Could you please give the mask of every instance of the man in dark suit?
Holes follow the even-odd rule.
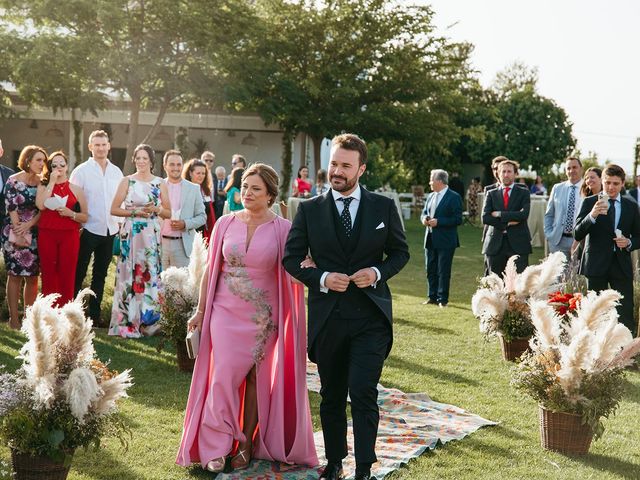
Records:
[[[12,169],[0,163],[0,220],[4,220],[6,214],[6,210],[4,194],[4,187],[6,183],[8,178],[15,173]],[[4,153],[1,140],[0,141],[0,159]]]
[[[584,252],[582,260],[582,272],[587,278],[589,290],[601,291],[610,287],[624,295],[618,308],[620,322],[629,328],[635,337],[637,333],[637,326],[634,319],[633,280],[633,269],[630,251],[640,248],[640,215],[637,204],[620,194],[625,180],[625,171],[617,165],[608,165],[602,175],[604,197],[592,196],[584,200],[576,222],[574,236],[577,241],[585,240]]]
[[[484,240],[482,253],[486,255],[486,260],[490,271],[502,275],[509,257],[517,254],[516,266],[519,273],[528,266],[528,256],[531,252],[531,239],[527,223],[530,209],[530,195],[528,190],[516,187],[514,183],[518,170],[517,162],[510,160],[503,160],[498,166],[498,175],[500,182],[500,186],[487,192],[483,210],[483,223],[488,226],[486,236]]]
[[[308,286],[308,347],[310,360],[317,363],[322,386],[320,411],[327,461],[320,478],[330,480],[343,479],[342,460],[347,454],[347,419],[346,415],[347,395],[351,398],[357,480],[370,479],[370,465],[376,461],[375,446],[379,417],[377,402],[377,387],[384,361],[392,345],[392,301],[387,281],[401,270],[409,259],[409,252],[398,211],[391,200],[361,188],[357,182],[366,169],[367,146],[360,138],[352,134],[344,134],[333,138],[328,173],[332,189],[326,193],[300,204],[286,244],[283,264],[288,272]],[[309,251],[316,265],[311,268],[302,268],[301,264]]]
[[[640,206],[640,175],[636,175],[635,180],[635,184],[636,186],[628,191],[628,195]]]
[[[219,166],[215,168],[215,173],[213,181],[213,199],[214,211],[216,219],[220,218],[223,214],[224,210],[224,206],[226,201],[226,193],[224,190],[227,182],[226,177],[226,172],[224,167]]]
[[[426,266],[428,283],[428,300],[422,304],[436,304],[442,307],[446,307],[448,303],[452,261],[456,248],[460,246],[457,231],[457,226],[462,224],[462,197],[448,186],[448,172],[437,169],[431,171],[430,182],[432,192],[428,197],[421,218],[422,223],[426,226],[425,239]]]

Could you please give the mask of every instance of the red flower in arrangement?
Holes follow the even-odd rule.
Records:
[[[579,304],[582,297],[581,293],[564,293],[559,291],[549,294],[549,298],[548,303],[553,306],[558,314],[563,316],[567,314],[576,310]]]
[[[139,294],[144,293],[145,287],[145,283],[149,281],[151,277],[150,273],[148,269],[144,270],[141,264],[136,264],[134,268],[133,282],[132,287],[134,293]]]

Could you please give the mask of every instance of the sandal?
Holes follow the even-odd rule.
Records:
[[[241,470],[246,469],[249,465],[251,461],[250,450],[249,448],[243,450],[239,450],[237,454],[231,459],[231,466],[233,470]]]
[[[219,473],[223,471],[225,467],[226,460],[225,457],[221,457],[210,461],[206,464],[206,470],[207,470],[214,473]]]

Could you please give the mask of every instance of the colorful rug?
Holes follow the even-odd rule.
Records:
[[[378,402],[380,409],[380,422],[376,446],[378,461],[372,468],[372,474],[379,480],[421,454],[427,449],[434,449],[438,443],[444,444],[452,440],[459,440],[481,427],[497,424],[452,405],[435,402],[425,393],[408,394],[396,389],[387,388],[378,384]],[[241,472],[218,475],[217,480],[317,480],[322,467],[310,468],[263,461],[253,461],[248,469]],[[351,421],[348,430],[348,443],[350,454],[343,463],[346,478],[353,478],[355,467],[353,456],[353,437]],[[309,391],[320,392],[320,382],[315,365],[308,363],[307,380]],[[322,432],[316,432],[314,436],[321,465],[325,462]]]

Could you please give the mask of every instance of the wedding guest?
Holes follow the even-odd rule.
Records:
[[[182,177],[186,180],[193,183],[199,187],[204,211],[206,216],[206,220],[203,224],[196,228],[196,231],[201,232],[206,243],[208,243],[217,217],[213,206],[211,174],[207,166],[202,160],[196,159],[190,159],[184,166],[182,170]],[[175,209],[172,200],[172,208]]]
[[[635,187],[629,190],[628,194],[639,206],[640,204],[640,175],[636,175],[635,178]]]
[[[235,154],[232,156],[231,167],[233,173],[233,169],[238,168],[246,169],[247,165],[247,161],[246,161],[245,157],[239,154]],[[228,178],[227,176],[227,181],[231,180],[232,174],[229,174]]]
[[[110,213],[111,203],[121,180],[123,176],[119,168],[109,161],[108,156],[110,146],[108,134],[102,130],[96,130],[90,133],[88,147],[92,154],[88,160],[75,168],[70,177],[70,182],[82,189],[87,200],[88,217],[81,234],[75,281],[75,295],[81,289],[92,256],[92,275],[90,287],[96,296],[88,296],[88,315],[93,321],[95,326],[104,326],[100,316],[105,281],[113,253],[113,242],[118,229],[117,220]]]
[[[298,178],[294,179],[292,196],[297,197],[309,197],[311,193],[312,184],[309,180],[309,169],[305,166],[301,166],[298,170],[297,177]]]
[[[43,295],[58,293],[57,305],[62,306],[74,299],[74,292],[76,268],[80,243],[80,226],[88,219],[86,199],[81,188],[70,183],[68,179],[68,165],[67,156],[61,151],[56,151],[50,155],[45,164],[41,183],[37,189],[36,204],[41,212],[38,228],[38,249],[40,257],[41,275],[41,289]]]
[[[585,198],[589,196],[599,194],[602,190],[602,170],[597,167],[591,167],[586,170],[583,178],[583,182],[580,191],[581,197]]]
[[[116,279],[109,335],[117,335],[127,338],[137,338],[143,335],[148,336],[156,334],[159,329],[157,323],[160,317],[160,306],[158,300],[160,285],[161,262],[160,219],[171,218],[171,209],[167,184],[153,173],[155,154],[150,145],[142,144],[135,148],[133,155],[136,173],[122,179],[113,199],[111,207],[111,214],[124,219],[120,232],[120,241],[121,251],[117,262]]]
[[[327,192],[331,189],[331,185],[328,182],[327,171],[323,169],[319,169],[316,176],[316,181],[312,188],[311,192],[311,196],[316,196],[321,195]]]
[[[6,215],[6,211],[4,193],[4,188],[8,178],[15,173],[12,169],[0,163],[0,224],[3,224]],[[3,156],[4,152],[1,139],[0,140],[0,158]]]
[[[215,158],[215,154],[213,152],[209,151],[204,151],[201,155],[200,160],[205,163],[206,166],[208,167],[209,171],[213,171],[214,167]]]
[[[245,209],[222,217],[216,224],[209,250],[209,257],[201,285],[196,313],[189,321],[189,329],[199,328],[201,335],[186,411],[183,433],[176,462],[184,467],[198,461],[207,471],[222,472],[225,467],[225,459],[231,455],[230,466],[236,470],[247,468],[252,458],[313,466],[317,464],[306,384],[306,331],[303,286],[293,282],[282,266],[284,245],[291,225],[289,221],[275,215],[270,209],[278,194],[278,177],[272,166],[255,164],[245,170],[242,180],[242,199]]]
[[[163,165],[166,175],[165,183],[168,189],[169,201],[171,205],[171,217],[162,221],[161,233],[162,239],[162,269],[166,269],[171,266],[182,267],[188,266],[192,250],[195,232],[199,228],[204,226],[207,220],[200,184],[196,184],[182,178],[183,166],[182,154],[177,150],[168,150],[163,156]],[[199,169],[204,171],[204,179],[208,171],[205,163],[195,158],[200,165]]]
[[[224,209],[224,205],[226,201],[227,196],[224,190],[226,185],[226,171],[224,167],[218,166],[215,170],[215,184],[213,187],[213,200],[215,216],[216,219],[220,218],[223,214]]]
[[[545,195],[547,194],[547,190],[544,184],[543,183],[541,176],[537,176],[534,184],[532,185],[530,190],[532,195]]]
[[[4,187],[5,206],[8,213],[3,222],[2,235],[2,240],[5,267],[7,271],[6,297],[9,310],[9,326],[14,329],[20,329],[22,321],[19,317],[19,299],[24,281],[24,304],[25,308],[31,305],[35,300],[38,291],[39,259],[37,247],[37,230],[36,226],[40,217],[40,213],[36,205],[36,194],[42,170],[47,157],[46,151],[40,146],[30,145],[23,148],[18,159],[18,167],[20,171],[9,177]]]
[[[241,192],[240,194],[241,181],[244,169],[240,167],[236,167],[231,171],[230,178],[224,190],[227,197],[227,202],[229,206],[229,210],[232,212],[241,210],[244,208],[241,202]]]

